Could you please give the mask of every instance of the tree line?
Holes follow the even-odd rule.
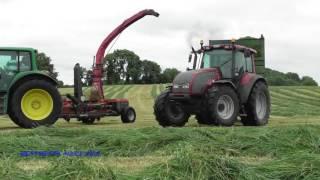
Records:
[[[104,59],[103,63],[104,73],[103,80],[105,84],[144,84],[165,83],[169,83],[173,81],[173,78],[180,72],[175,68],[167,68],[162,71],[160,65],[153,61],[149,60],[141,60],[139,56],[132,51],[124,49],[122,50],[116,50],[112,53],[106,55]],[[51,58],[44,53],[41,52],[37,54],[37,61],[38,69],[49,73],[49,75],[58,81],[60,87],[70,85],[64,85],[64,81],[58,80],[58,73],[55,69]],[[91,81],[92,69],[88,70],[81,66],[81,76],[84,80],[84,85],[91,85]]]
[[[286,73],[285,73],[274,70],[267,68],[266,67],[265,73],[264,75],[267,80],[268,84],[272,86],[318,86],[317,82],[311,77],[307,76],[302,76],[301,79],[297,73],[290,72]]]
[[[120,50],[116,50],[112,53],[106,55],[103,62],[103,66],[105,74],[103,80],[105,84],[149,84],[164,83],[168,83],[172,82],[174,78],[179,72],[176,68],[167,68],[163,70],[161,69],[160,65],[153,61],[149,60],[141,60],[139,56],[132,51],[124,49]],[[85,84],[89,85],[91,84],[90,80],[91,70],[83,69],[84,74],[88,74],[82,77],[86,77]]]

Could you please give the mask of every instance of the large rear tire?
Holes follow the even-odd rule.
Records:
[[[248,101],[245,106],[245,110],[247,114],[247,116],[241,117],[241,120],[244,126],[258,126],[267,125],[270,114],[270,98],[269,91],[267,86],[264,82],[260,81],[255,84],[249,97]]]
[[[34,128],[43,125],[48,126],[54,124],[57,120],[61,112],[62,108],[62,101],[59,93],[57,89],[53,84],[42,79],[33,79],[28,81],[24,82],[18,86],[10,97],[9,104],[8,114],[12,121],[21,127],[26,128]]]
[[[181,104],[175,101],[169,100],[168,97],[170,90],[166,90],[160,94],[155,101],[154,108],[154,113],[159,124],[164,127],[170,126],[181,127],[185,125],[191,115],[186,112],[185,112]]]
[[[219,86],[214,86],[208,90],[208,109],[211,119],[213,119],[214,120],[216,124],[223,126],[232,126],[235,122],[239,113],[239,101],[238,97],[236,93],[231,87],[222,85],[217,85]]]

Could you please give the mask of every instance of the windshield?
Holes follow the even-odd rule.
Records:
[[[228,50],[223,50],[217,49],[219,50],[205,51],[203,57],[203,68],[207,68],[220,67],[220,68],[223,78],[232,78],[232,51]]]

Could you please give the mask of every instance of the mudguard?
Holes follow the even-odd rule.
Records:
[[[46,79],[56,85],[58,84],[57,80],[56,80],[49,75],[47,75],[49,74],[43,71],[26,71],[22,72],[19,72],[14,78],[11,82],[10,86],[9,87],[10,90],[15,84],[21,80],[26,79],[24,78],[39,77]]]
[[[220,80],[213,82],[213,84],[211,85],[215,85],[222,84],[231,86],[235,91],[236,89],[236,87],[234,83],[230,81],[226,80]]]
[[[252,73],[246,73],[241,77],[238,89],[238,93],[240,98],[241,104],[243,104],[247,103],[249,97],[252,90],[252,89],[256,83],[256,82],[261,81],[262,81],[267,85],[266,79],[262,76]]]

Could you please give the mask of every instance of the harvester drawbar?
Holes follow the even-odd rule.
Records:
[[[104,97],[102,77],[104,72],[103,67],[103,61],[106,49],[115,38],[124,30],[132,24],[147,15],[152,15],[158,17],[160,14],[151,9],[147,9],[142,11],[141,11],[126,20],[111,32],[104,40],[101,44],[96,54],[96,58],[95,62],[93,66],[92,75],[92,85],[89,99],[85,100],[82,90],[82,84],[80,76],[80,65],[76,63],[74,70],[74,95],[67,94],[67,98],[63,102],[63,108],[60,117],[68,121],[72,118],[76,118],[84,123],[88,124],[92,124],[96,120],[100,120],[101,117],[108,116],[121,116],[122,123],[131,123],[135,121],[136,117],[135,110],[131,107],[129,105],[128,99],[107,99]]]

